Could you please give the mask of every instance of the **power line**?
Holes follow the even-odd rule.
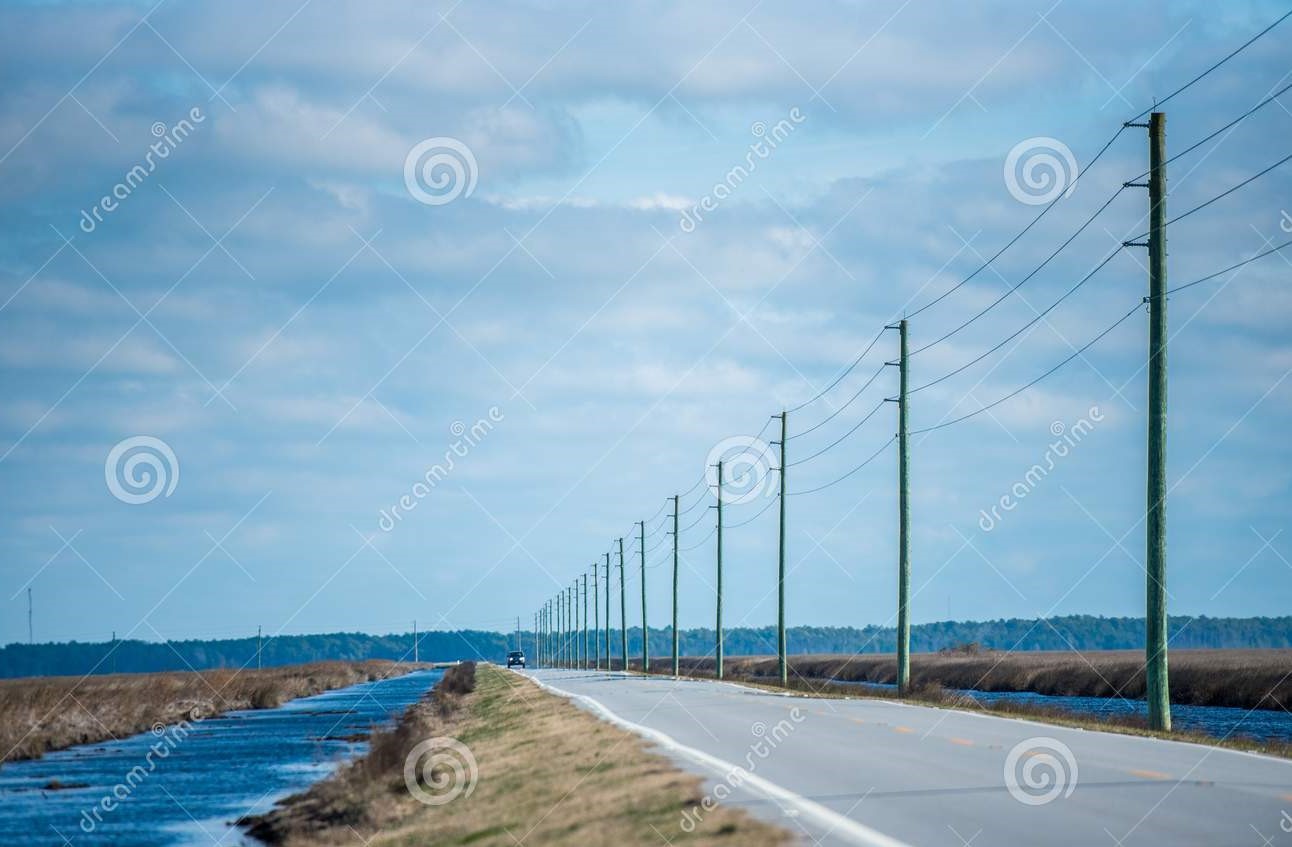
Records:
[[[877,343],[883,335],[883,329],[879,332],[849,366],[824,389],[808,400],[788,410],[790,412],[797,412],[819,399],[840,383],[865,357]]]
[[[920,347],[909,353],[910,358],[949,339],[996,307],[1043,269],[1069,245],[1128,187],[1124,184],[1070,236],[1056,249],[1047,256],[1040,264],[1014,285],[1010,287],[994,301],[964,322],[935,340]]]
[[[757,513],[750,518],[744,521],[738,523],[725,525],[725,529],[732,529],[742,527],[752,522],[763,515],[770,507],[778,502],[775,498],[769,497],[766,505]]]
[[[975,411],[949,421],[921,429],[913,430],[910,434],[915,435],[935,431],[956,424],[974,417],[995,407],[1028,389],[1045,379],[1083,353],[1122,323],[1139,309],[1142,304],[1142,300],[1119,319],[1065,359],[1040,376],[1018,389]]]
[[[868,465],[882,454],[884,450],[896,440],[896,436],[893,436],[878,449],[859,465],[831,482],[821,486],[797,492],[788,492],[789,496],[795,496],[815,493],[831,487],[847,479]]]
[[[1228,267],[1193,281],[1170,289],[1164,293],[1168,295],[1204,283],[1250,263],[1258,260],[1279,251],[1292,245],[1292,239],[1281,244],[1243,260]]]
[[[881,399],[878,404],[849,430],[830,444],[813,454],[793,462],[788,463],[787,467],[794,467],[812,460],[827,452],[849,437],[871,418],[885,405],[886,401]]]
[[[716,533],[717,529],[716,525],[706,537],[696,544],[685,547],[679,548],[679,552],[688,552],[694,550],[708,542]]]
[[[938,384],[960,373],[991,355],[1040,321],[1108,264],[1123,249],[1119,247],[1110,252],[1098,265],[1064,293],[1061,297],[1027,323],[993,347],[961,366],[939,377],[917,387],[908,390],[908,394],[913,394]]]
[[[1292,15],[1292,10],[1281,16],[1254,36],[1188,82],[1137,115],[1130,119],[1127,123],[1137,121],[1154,110],[1158,110],[1169,101],[1213,72],[1250,46]]]
[[[707,516],[708,510],[706,509],[699,515],[693,523],[679,531],[679,535],[688,531],[697,525]]]
[[[865,382],[851,398],[827,417],[813,426],[793,435],[787,436],[787,440],[792,440],[809,434],[827,423],[850,406],[878,377],[888,365],[882,364],[874,374]]]
[[[1292,153],[1288,155],[1234,186],[1198,205],[1178,215],[1167,220],[1164,225],[1170,225],[1182,220],[1224,198],[1267,174],[1292,159]],[[1134,237],[1131,241],[1137,241],[1149,235],[1147,231]]]

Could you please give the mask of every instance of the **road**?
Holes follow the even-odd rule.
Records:
[[[1172,845],[1292,845],[1292,761],[1205,746],[1054,726],[1029,721],[873,699],[809,699],[717,682],[547,669],[526,672],[536,682],[647,738],[684,768],[705,777],[708,796],[796,831],[804,843],[882,845],[1067,845],[1125,847]]]

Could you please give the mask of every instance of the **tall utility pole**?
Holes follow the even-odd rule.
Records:
[[[577,590],[577,581],[566,589],[570,613],[567,619],[569,623],[568,633],[570,650],[568,664],[570,668],[577,668],[578,660],[578,653],[577,630],[578,625]]]
[[[648,619],[647,615],[646,576],[645,572],[644,521],[639,522],[640,527],[639,544],[639,553],[641,584],[642,612],[642,655],[643,673],[649,673]]]
[[[722,556],[723,527],[722,513],[723,463],[719,460],[716,465],[717,471],[717,484],[716,491],[717,503],[716,508],[717,522],[716,526],[717,546],[716,612],[716,678],[722,680],[724,675],[724,641],[722,619],[723,581]]]
[[[899,696],[907,694],[909,689],[910,667],[910,626],[909,603],[910,568],[909,552],[910,544],[909,519],[910,515],[909,496],[908,407],[908,334],[907,321],[903,318],[898,324],[900,349],[898,414],[899,418],[899,561],[898,589],[897,656],[898,665],[897,678]]]
[[[593,626],[592,630],[593,666],[594,670],[600,670],[601,653],[600,648],[600,622],[599,601],[598,564],[594,562],[592,566],[593,586]]]
[[[557,633],[558,642],[557,645],[557,667],[564,667],[565,661],[565,619],[564,598],[565,592],[563,591],[557,595],[557,618],[558,622]]]
[[[618,539],[618,549],[621,595],[621,639],[622,667],[625,672],[628,668],[628,658],[626,612],[626,590],[624,564],[623,537]]]
[[[611,649],[611,624],[610,589],[611,585],[610,568],[610,552],[605,552],[605,583],[606,587],[605,596],[605,644],[606,666],[607,670],[612,670]]]
[[[541,649],[539,637],[539,617],[537,613],[535,613],[534,628],[534,655],[536,667],[541,661]]]
[[[775,443],[780,445],[780,457],[778,478],[779,482],[779,528],[778,551],[778,580],[777,584],[778,598],[778,671],[780,682],[785,687],[788,683],[787,649],[785,613],[786,503],[786,454],[787,412],[783,410],[779,417],[781,424],[781,439]]]
[[[1171,730],[1170,694],[1168,681],[1166,579],[1166,521],[1167,353],[1168,342],[1166,304],[1167,266],[1166,241],[1166,167],[1165,112],[1152,112],[1149,126],[1150,155],[1149,308],[1148,433],[1147,514],[1147,553],[1146,666],[1149,728],[1165,731]]]
[[[582,576],[583,607],[582,632],[583,643],[582,641],[583,659],[582,666],[585,670],[590,667],[589,633],[588,622],[588,576],[585,572]]]
[[[679,496],[675,494],[674,499],[673,522],[673,594],[672,617],[672,673],[676,678],[679,674],[679,644],[678,621],[678,583],[679,579],[678,560],[678,518]]]

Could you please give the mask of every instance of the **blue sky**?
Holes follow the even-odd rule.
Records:
[[[34,594],[36,639],[179,638],[348,629],[497,628],[531,612],[683,491],[683,560],[681,624],[711,626],[714,553],[701,475],[715,444],[760,433],[772,413],[820,394],[891,319],[919,308],[980,267],[1042,209],[1003,168],[1010,151],[1030,138],[1070,151],[1081,180],[1024,238],[909,326],[913,350],[940,338],[1026,276],[1148,162],[1144,130],[1125,129],[1089,171],[1084,169],[1122,123],[1169,94],[1287,11],[1269,3],[863,3],[793,4],[407,3],[165,3],[5,4],[0,101],[0,374],[4,391],[0,642],[26,639],[26,588]],[[912,439],[914,621],[1142,611],[1146,316],[1140,310],[1048,380],[974,418]],[[1175,614],[1284,615],[1292,576],[1290,260],[1276,254],[1170,298],[1169,604]],[[790,624],[891,624],[896,606],[896,494],[895,409],[889,403],[834,448],[789,470],[791,492],[823,485],[880,452],[844,483],[788,499]],[[924,429],[979,409],[1041,375],[1128,312],[1147,291],[1143,251],[1129,248],[1003,349],[911,398],[911,429]],[[1145,224],[1144,191],[1126,189],[1041,272],[966,329],[910,359],[915,387],[962,366],[1015,333]],[[1169,229],[1171,282],[1193,281],[1288,239],[1292,173],[1286,164]],[[1166,105],[1169,152],[1184,150],[1290,82],[1288,21]],[[1285,95],[1170,166],[1170,212],[1190,209],[1287,156],[1292,104]],[[776,510],[760,498],[728,510],[726,571],[728,625],[775,620]],[[836,387],[789,418],[791,463],[827,447],[896,389],[892,367],[826,424],[796,437],[842,406],[897,348],[891,332]],[[419,202],[404,179],[408,152],[429,138],[451,138],[471,152],[472,189],[441,205]],[[114,446],[142,436],[164,443],[162,484],[122,498]],[[667,623],[670,593],[666,535],[647,539],[651,625]],[[780,142],[735,184],[727,176],[780,123]],[[82,217],[139,165],[128,191],[89,228]],[[726,195],[688,232],[680,214],[714,193]],[[1056,458],[1053,433],[1077,429],[1081,441]],[[381,519],[406,495],[414,506],[387,532]],[[991,525],[981,515],[1008,494],[1015,504]]]

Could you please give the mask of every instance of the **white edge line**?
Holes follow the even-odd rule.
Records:
[[[572,693],[538,680],[534,675],[526,674],[540,688],[580,703],[609,723],[643,737],[668,751],[724,776],[740,770],[740,786],[751,788],[783,806],[788,806],[807,819],[837,836],[866,847],[910,847],[905,843],[879,832],[737,766],[697,749],[686,746],[660,731],[629,721],[615,714],[600,702],[591,697]]]

